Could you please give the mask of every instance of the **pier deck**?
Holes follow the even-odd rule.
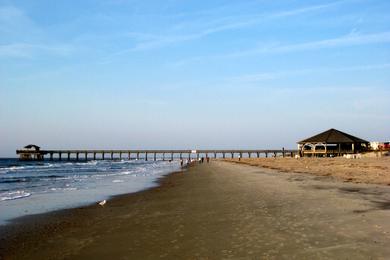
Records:
[[[109,160],[120,159],[155,160],[160,159],[166,160],[183,159],[191,159],[203,157],[216,158],[232,158],[255,157],[284,156],[293,156],[299,152],[296,150],[287,150],[283,149],[279,150],[231,150],[227,149],[219,150],[214,150],[210,149],[204,150],[35,150],[22,149],[15,151],[23,161],[26,158],[33,158],[30,160],[37,160],[35,158],[54,160],[102,160],[111,159]]]

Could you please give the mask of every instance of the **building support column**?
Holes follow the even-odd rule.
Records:
[[[325,157],[328,157],[327,150],[327,144],[325,142]]]

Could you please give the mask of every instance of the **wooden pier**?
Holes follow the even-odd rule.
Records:
[[[198,159],[202,157],[207,158],[240,158],[249,157],[247,158],[256,157],[275,157],[280,156],[285,157],[290,156],[292,157],[299,152],[296,150],[287,150],[283,149],[279,150],[41,150],[21,149],[16,151],[21,160],[58,160],[60,161],[65,160],[69,161],[73,160],[77,161],[96,160],[119,160],[123,159],[134,160],[164,160],[187,159]]]

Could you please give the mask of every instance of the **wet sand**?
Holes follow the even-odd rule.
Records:
[[[0,229],[0,255],[6,259],[187,259],[215,259],[228,258],[259,259],[389,259],[390,253],[390,187],[381,185],[345,183],[326,177],[292,173],[282,174],[274,170],[213,160],[211,163],[195,166],[184,172],[172,174],[161,180],[162,186],[134,194],[115,197],[103,207],[97,205],[24,218],[5,228]]]

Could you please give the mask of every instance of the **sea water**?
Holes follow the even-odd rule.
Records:
[[[131,160],[72,162],[57,161],[53,162],[23,162],[16,159],[0,159],[0,225],[6,224],[9,220],[26,215],[37,214],[60,209],[75,207],[97,202],[108,198],[113,195],[136,192],[155,186],[158,178],[180,169],[180,164],[176,161],[143,161]]]

